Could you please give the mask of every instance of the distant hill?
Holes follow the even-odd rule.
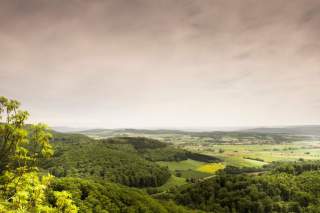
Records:
[[[50,128],[53,130],[59,132],[64,132],[66,133],[71,132],[75,132],[87,130],[89,128],[80,128],[72,127],[58,126],[54,126]]]
[[[155,130],[137,129],[95,129],[91,130],[86,130],[77,133],[83,134],[96,139],[115,137],[124,137],[128,136],[133,137],[144,137],[153,138],[171,143],[175,143],[178,141],[187,142],[185,137],[192,138],[191,142],[197,140],[197,142],[204,141],[208,142],[221,143],[262,143],[280,143],[294,141],[298,139],[301,140],[301,136],[295,136],[287,134],[280,134],[264,132],[255,132],[254,130],[234,131],[206,131],[202,132],[196,131],[170,130],[164,129]]]
[[[79,131],[79,133],[89,135],[94,135],[106,137],[107,136],[112,136],[115,134],[124,134],[128,133],[145,134],[186,134],[191,132],[178,130],[160,129],[153,130],[145,129],[90,129],[88,130]]]
[[[279,127],[269,127],[255,128],[251,129],[243,130],[245,132],[264,133],[283,134],[302,135],[307,135],[320,136],[320,125],[306,125],[302,126],[297,126]]]

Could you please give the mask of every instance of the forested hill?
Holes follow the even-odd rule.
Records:
[[[227,213],[231,212],[250,213],[259,213],[280,212],[287,213],[291,212],[300,213],[304,212],[315,213],[320,212],[319,196],[320,196],[320,161],[300,161],[302,162],[282,163],[278,163],[275,169],[265,174],[255,175],[228,175],[223,172],[215,177],[182,189],[175,193],[175,199],[177,203],[197,209],[199,208],[207,212]]]
[[[116,145],[107,143],[103,141],[94,140],[79,134],[70,134],[54,133],[53,145],[56,151],[53,157],[49,160],[43,162],[42,167],[58,177],[90,177],[95,179],[106,180],[115,182],[130,186],[142,187],[149,186],[159,186],[165,183],[170,176],[169,170],[143,158],[133,147],[127,144],[120,144]]]
[[[204,162],[221,162],[221,159],[215,157],[192,152],[181,149],[176,148],[169,144],[153,139],[142,137],[117,137],[101,140],[108,144],[118,145],[132,145],[139,155],[140,155],[146,159],[152,161],[180,161],[190,159],[199,161]]]
[[[134,213],[136,212],[141,213],[145,212],[156,213],[205,213],[199,210],[190,210],[183,206],[179,206],[172,201],[158,200],[153,198],[141,190],[127,187],[106,181],[96,181],[91,179],[75,178],[68,177],[56,179],[52,185],[50,190],[62,191],[63,190],[67,191],[72,194],[72,199],[79,208],[79,213],[106,213],[111,212],[118,213]]]
[[[98,180],[105,180],[136,187],[155,187],[163,185],[168,180],[171,175],[167,167],[161,167],[154,161],[179,161],[188,159],[192,159],[207,162],[219,162],[220,159],[175,148],[165,143],[152,139],[140,137],[124,137],[112,138],[104,140],[95,140],[80,134],[70,134],[53,132],[54,136],[52,142],[54,146],[55,150],[54,156],[50,159],[42,162],[42,168],[49,171],[54,175],[58,177],[80,177],[85,178],[89,177]]]

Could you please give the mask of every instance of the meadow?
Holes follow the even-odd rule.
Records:
[[[266,164],[276,161],[294,161],[303,159],[306,160],[315,160],[320,159],[320,141],[316,140],[311,140],[309,141],[300,141],[288,143],[280,144],[244,144],[246,145],[238,144],[233,145],[227,144],[207,144],[199,146],[192,144],[185,144],[183,147],[188,150],[192,151],[191,150],[199,152],[203,154],[212,155],[223,159],[225,164],[240,167],[260,167]]]

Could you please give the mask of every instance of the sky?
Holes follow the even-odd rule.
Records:
[[[240,0],[67,0],[0,0],[0,95],[21,101],[23,109],[28,110],[31,115],[30,122],[45,122],[52,126],[60,126],[100,128],[187,128],[247,126],[295,125],[302,124],[320,124],[320,0]]]

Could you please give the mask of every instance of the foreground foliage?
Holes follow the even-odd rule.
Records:
[[[37,166],[39,159],[50,157],[53,153],[49,140],[51,136],[48,132],[46,126],[42,124],[33,125],[26,128],[24,123],[28,116],[28,112],[19,110],[20,103],[14,100],[10,100],[4,97],[0,97],[0,212],[77,212],[77,207],[74,205],[69,192],[58,192],[54,193],[52,205],[47,202],[47,190],[54,176],[49,175],[40,177]]]

